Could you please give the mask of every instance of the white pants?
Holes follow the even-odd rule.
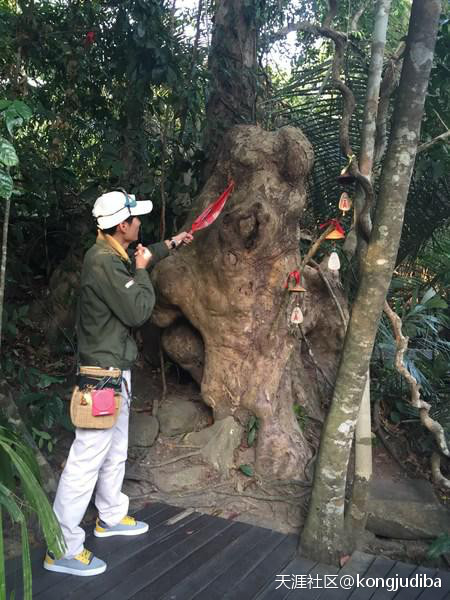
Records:
[[[99,518],[109,526],[117,525],[128,512],[129,498],[121,492],[125,469],[128,447],[129,398],[126,387],[122,382],[122,404],[121,411],[114,427],[100,430],[76,428],[76,436],[72,444],[66,464],[60,478],[53,508],[61,526],[67,547],[65,558],[72,558],[84,549],[85,532],[80,526],[96,485],[95,504],[98,510]],[[131,390],[130,370],[121,373],[128,383],[128,390]]]

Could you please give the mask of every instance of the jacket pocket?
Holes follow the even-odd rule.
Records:
[[[131,334],[127,330],[123,337],[123,362],[129,365],[132,363],[134,363],[137,357],[137,346],[135,341]]]

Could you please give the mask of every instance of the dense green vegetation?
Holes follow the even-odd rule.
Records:
[[[47,393],[52,384],[61,382],[74,360],[74,336],[69,327],[50,343],[39,322],[49,308],[47,289],[56,268],[65,268],[68,253],[79,256],[95,235],[89,221],[92,202],[100,192],[120,185],[154,202],[154,217],[144,230],[144,236],[153,240],[176,231],[200,186],[208,81],[207,54],[212,21],[212,3],[199,3],[197,8],[181,10],[166,0],[134,0],[103,2],[11,2],[0,0],[0,216],[9,224],[1,354],[2,375],[18,392],[18,404],[37,443],[51,450],[54,421],[68,425],[60,392]],[[448,401],[450,352],[449,289],[450,258],[449,145],[443,140],[418,153],[396,274],[389,296],[410,338],[406,364],[421,384],[424,398],[432,404],[432,413],[450,433]],[[327,2],[304,2],[248,0],[244,5],[257,15],[259,67],[254,74],[257,85],[256,120],[271,129],[288,123],[302,127],[314,146],[317,161],[311,180],[311,203],[303,225],[314,236],[317,223],[336,216],[339,191],[336,175],[346,162],[338,147],[338,119],[342,109],[340,95],[324,89],[332,50],[330,43],[313,43],[308,33],[298,33],[290,70],[276,68],[270,53],[279,28],[298,19],[321,20],[326,12]],[[399,426],[419,453],[433,446],[432,438],[420,427],[417,412],[408,405],[409,391],[393,367],[394,345],[391,330],[383,320],[373,358],[374,396],[382,401],[383,417],[398,431]],[[369,10],[363,14],[356,31],[349,32],[349,3],[342,2],[337,17],[337,27],[350,34],[345,75],[358,103],[350,128],[353,147],[358,150],[371,34],[373,21]],[[448,18],[443,14],[422,131],[422,144],[448,131],[450,96],[450,32]],[[389,57],[405,36],[410,3],[406,0],[394,0],[387,47]],[[25,523],[7,489],[15,488],[9,473],[8,480],[0,479],[0,500],[19,523]],[[24,452],[11,430],[1,429],[0,442],[8,454]],[[23,463],[14,458],[19,476],[24,479]],[[68,363],[60,358],[61,351],[72,357]],[[281,53],[293,52],[278,41]],[[55,527],[47,511],[44,523]],[[36,302],[45,308],[36,313]],[[348,229],[350,216],[342,220]]]

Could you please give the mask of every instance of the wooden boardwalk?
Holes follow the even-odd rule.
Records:
[[[93,577],[78,577],[48,572],[42,568],[43,550],[32,553],[33,578],[33,598],[45,600],[88,600],[100,598],[111,600],[273,600],[299,599],[318,600],[450,600],[450,572],[419,567],[357,552],[341,570],[296,556],[297,537],[250,525],[194,512],[189,514],[181,508],[157,503],[148,506],[135,515],[150,524],[150,533],[136,537],[117,537],[101,539],[88,535],[85,546],[107,562],[108,568],[104,574]],[[417,581],[424,581],[424,576],[441,579],[442,588],[418,586],[389,591],[386,587],[357,587],[351,585],[358,574],[371,584],[373,578],[417,577]],[[6,564],[8,591],[16,590],[16,600],[22,598],[21,585],[21,565],[16,559]],[[340,583],[350,588],[345,590]]]

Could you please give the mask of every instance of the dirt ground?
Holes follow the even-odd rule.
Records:
[[[159,482],[176,471],[188,470],[197,465],[203,465],[203,480],[176,492],[162,492],[155,483],[155,477],[145,475],[149,470],[141,469],[142,477],[125,478],[124,491],[130,498],[130,512],[135,512],[150,502],[158,501],[229,519],[233,519],[287,533],[298,533],[304,521],[311,486],[309,481],[270,482],[258,477],[247,477],[236,467],[227,479],[221,478],[212,467],[206,468],[195,451],[182,436],[167,438],[160,436],[150,449],[129,448],[129,468],[147,462],[152,465],[157,465]],[[373,553],[383,554],[391,558],[423,564],[434,564],[425,556],[430,543],[423,541],[407,541],[380,539],[369,533],[363,550]],[[142,365],[133,372],[133,410],[142,414],[152,414],[152,399],[161,397],[162,384],[159,370]],[[175,394],[201,403],[198,386],[185,374],[171,367],[167,374],[167,395]],[[380,444],[374,444],[374,477],[381,474],[394,480],[406,477],[405,471],[398,466]],[[57,444],[48,458],[56,473],[60,473],[64,465],[74,434],[60,428],[56,433]],[[5,527],[5,544],[6,556],[11,557],[21,551],[17,527]],[[244,438],[236,453],[235,464],[252,464],[254,459],[254,449],[248,447]],[[96,515],[95,508],[91,502],[82,525],[88,529],[93,526]],[[31,546],[43,544],[36,522],[30,533]],[[212,420],[206,416],[198,428],[206,427]]]
[[[253,477],[247,477],[237,468],[232,470],[228,478],[221,478],[213,468],[208,466],[196,455],[195,448],[189,447],[189,440],[181,436],[166,438],[160,435],[154,445],[143,453],[140,449],[130,448],[129,461],[147,462],[153,465],[163,465],[158,468],[158,480],[164,480],[166,474],[170,476],[176,471],[185,470],[202,465],[203,479],[192,484],[192,489],[186,488],[178,492],[165,493],[156,486],[153,477],[151,482],[126,479],[124,489],[130,498],[133,508],[139,508],[149,501],[160,501],[187,508],[192,508],[208,514],[235,519],[285,532],[298,531],[305,514],[305,503],[310,487],[304,487],[298,482],[287,483],[277,486]],[[151,413],[151,397],[161,397],[161,378],[159,370],[146,369],[135,370],[133,381],[133,410]],[[174,368],[168,373],[167,384],[167,396],[174,395],[202,403],[198,387],[185,373],[179,372]],[[252,464],[254,460],[254,448],[248,448],[244,438],[235,455],[235,465]],[[196,430],[210,425],[213,419],[206,413]]]

